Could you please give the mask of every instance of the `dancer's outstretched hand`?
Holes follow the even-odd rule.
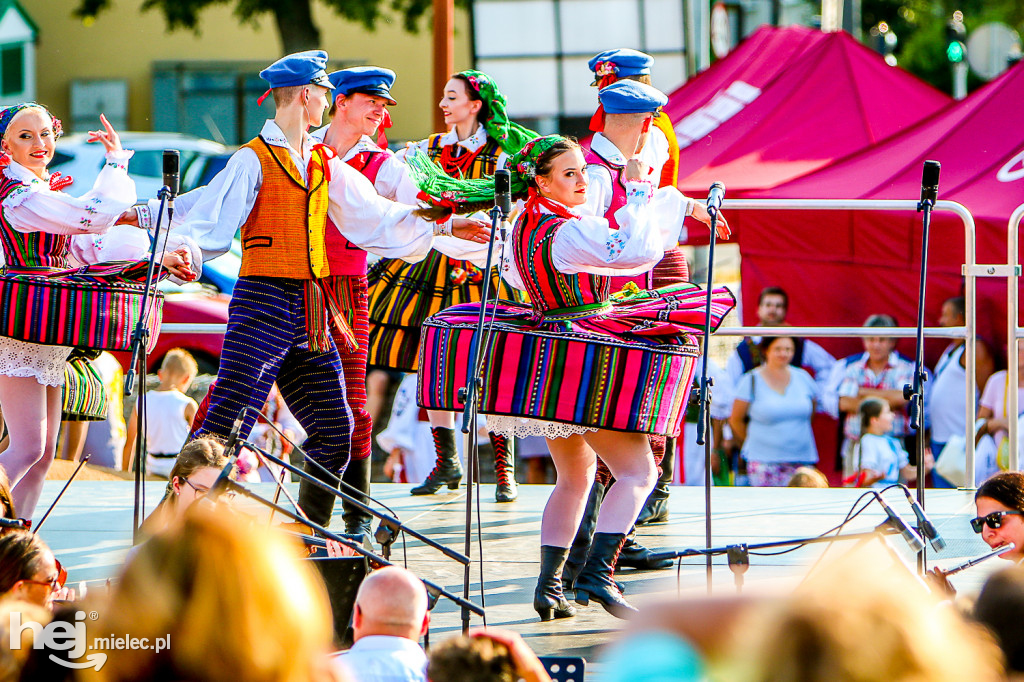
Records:
[[[197,277],[197,273],[191,268],[191,255],[189,251],[186,247],[182,247],[177,250],[165,254],[162,263],[164,268],[171,274],[187,282],[194,281]]]
[[[710,228],[711,218],[705,205],[695,201],[691,217],[709,226]],[[719,210],[716,223],[716,232],[718,237],[727,240],[731,234],[731,230],[723,214]]]
[[[484,221],[470,218],[453,218],[452,225],[452,232],[453,236],[463,239],[479,243],[487,243],[490,238],[491,233],[490,224]]]
[[[87,142],[99,142],[103,144],[107,153],[121,151],[122,147],[118,134],[103,114],[101,114],[100,118],[105,130],[97,131],[89,131]]]

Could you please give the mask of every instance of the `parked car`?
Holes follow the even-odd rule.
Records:
[[[226,163],[231,153],[230,148],[216,142],[192,136],[173,133],[153,133],[125,132],[119,134],[124,147],[136,151],[129,164],[129,175],[135,180],[139,201],[155,198],[162,185],[162,154],[165,149],[177,149],[180,153],[180,189],[182,193],[207,183]],[[104,159],[104,147],[97,143],[88,143],[86,134],[70,134],[62,139],[49,169],[72,177],[75,181],[68,191],[79,196],[89,190],[102,167]]]
[[[217,291],[210,287],[196,284],[182,287],[165,282],[160,285],[165,294],[162,323],[204,323],[227,324],[230,297]],[[170,333],[164,332],[159,334],[154,348],[147,358],[147,369],[153,374],[159,367],[166,352],[173,348],[183,348],[195,357],[201,374],[217,374],[224,333]],[[114,353],[126,370],[130,359],[130,352]]]

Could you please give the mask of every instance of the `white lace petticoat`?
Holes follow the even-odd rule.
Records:
[[[488,431],[511,437],[518,437],[539,436],[552,439],[563,438],[578,434],[600,431],[595,427],[510,416],[488,415],[487,420]]]
[[[39,344],[26,342],[6,337],[0,336],[0,375],[15,377],[33,377],[41,384],[49,386],[62,386],[64,382],[64,369],[72,347]]]

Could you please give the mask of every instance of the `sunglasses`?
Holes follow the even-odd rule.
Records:
[[[1003,523],[1003,517],[1009,515],[1024,516],[1024,512],[1016,511],[998,511],[989,514],[983,517],[978,517],[971,519],[970,523],[972,528],[975,533],[981,533],[984,526],[986,525],[991,529],[997,529],[1001,527]]]
[[[57,576],[49,581],[39,581],[26,579],[18,582],[45,586],[49,587],[51,592],[56,592],[65,586],[67,578],[67,571],[58,560],[54,559],[57,571]]]

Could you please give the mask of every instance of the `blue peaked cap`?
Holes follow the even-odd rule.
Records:
[[[598,96],[601,104],[607,114],[653,113],[666,104],[668,100],[667,96],[656,88],[633,80],[620,80],[598,91]]]
[[[332,101],[340,95],[348,95],[354,93],[361,93],[383,97],[389,101],[391,105],[397,104],[389,91],[396,79],[395,72],[387,68],[371,66],[359,66],[333,72],[328,75],[333,90],[332,95]]]
[[[310,50],[285,56],[260,72],[259,77],[268,82],[270,89],[275,88],[313,84],[322,86],[330,89],[332,85],[325,70],[328,57],[327,52],[320,50]]]
[[[649,75],[651,66],[654,62],[654,58],[648,54],[627,48],[619,48],[602,52],[588,61],[588,68],[597,75],[598,79],[605,74],[597,73],[603,68],[610,68],[606,66],[599,68],[599,65],[610,65],[614,70],[615,75],[619,78],[638,75]]]

